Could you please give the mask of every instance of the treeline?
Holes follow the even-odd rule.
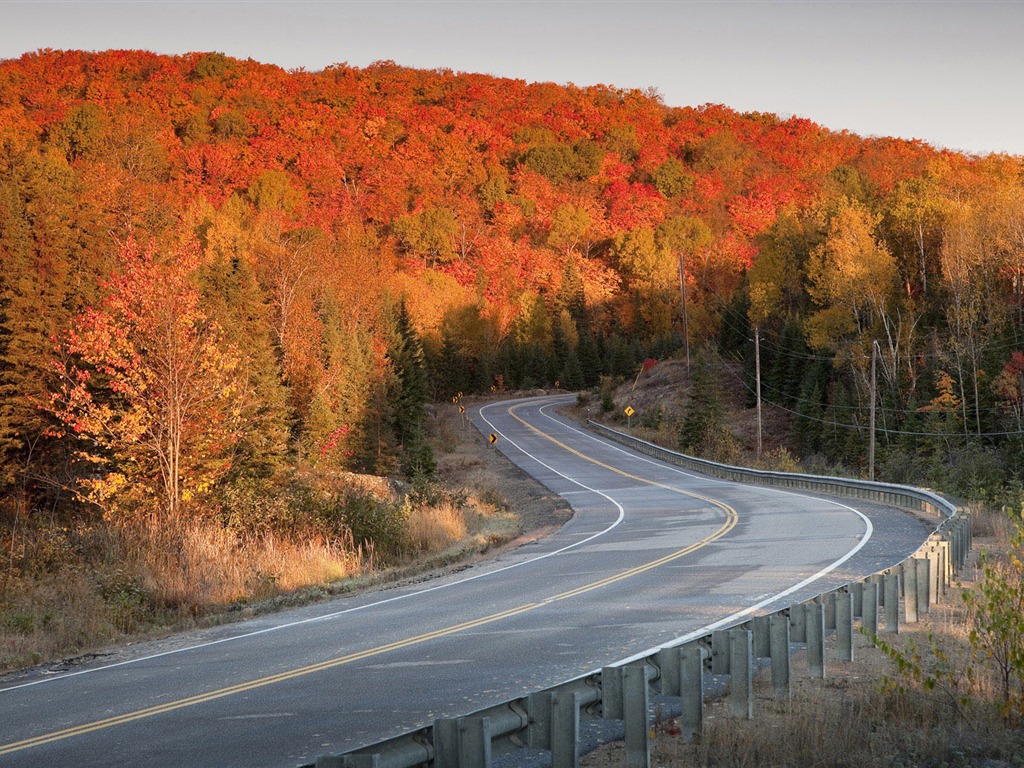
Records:
[[[898,482],[929,484],[967,496],[1020,502],[1024,431],[1024,192],[1020,158],[992,157],[955,168],[943,158],[932,159],[918,174],[880,190],[870,187],[853,168],[832,172],[838,184],[835,193],[779,217],[761,239],[760,255],[722,309],[720,332],[721,348],[745,360],[748,401],[753,402],[754,329],[761,337],[764,398],[792,415],[794,447],[799,454],[866,473],[873,356],[876,388],[877,470],[881,477]]]
[[[890,476],[923,472],[942,478],[964,456],[1008,470],[1021,442],[1022,215],[1020,158],[973,158],[911,142],[830,132],[802,119],[737,113],[723,107],[671,108],[653,92],[567,86],[402,68],[390,62],[299,73],[210,53],[169,57],[140,52],[46,52],[0,63],[0,469],[4,514],[136,518],[164,511],[220,515],[238,488],[272,487],[299,470],[347,470],[428,478],[435,464],[424,435],[427,403],[454,395],[558,385],[571,389],[595,385],[603,374],[630,375],[644,358],[669,356],[682,346],[679,277],[686,279],[690,342],[719,339],[724,351],[749,359],[754,326],[763,337],[768,400],[793,411],[798,451],[862,466],[871,349],[879,341],[881,462]]]

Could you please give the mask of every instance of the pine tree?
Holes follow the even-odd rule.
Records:
[[[601,368],[600,354],[594,338],[588,329],[578,326],[578,334],[579,342],[577,350],[577,355],[581,373],[581,386],[586,387],[597,386],[600,380]]]
[[[413,326],[404,299],[394,312],[394,340],[388,355],[394,368],[397,389],[394,399],[394,433],[400,448],[400,468],[405,476],[411,478],[432,476],[437,469],[431,448],[426,437],[426,405],[428,398],[426,369],[422,344]]]
[[[695,358],[692,368],[692,384],[690,396],[684,410],[684,415],[679,434],[679,445],[682,450],[699,453],[704,449],[716,430],[720,428],[720,417],[721,407],[717,396],[716,383],[712,364],[706,360],[703,354],[699,353]]]
[[[238,403],[244,406],[244,421],[236,445],[231,477],[269,477],[284,466],[288,449],[289,421],[286,401],[287,391],[282,381],[270,331],[270,309],[259,287],[254,273],[247,259],[218,254],[204,264],[200,271],[199,284],[203,294],[205,311],[223,328],[230,329],[231,337],[240,357]]]

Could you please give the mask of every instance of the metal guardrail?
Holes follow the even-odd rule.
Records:
[[[907,486],[857,480],[757,470],[721,464],[677,453],[591,421],[590,428],[646,454],[720,479],[871,501],[931,513],[942,519],[935,531],[915,554],[891,568],[778,611],[691,634],[683,641],[463,717],[435,721],[432,725],[340,755],[321,756],[305,768],[413,768],[432,764],[436,768],[489,768],[493,758],[526,747],[551,751],[551,768],[578,768],[581,720],[624,720],[627,768],[650,768],[649,696],[654,682],[660,695],[681,699],[681,729],[685,738],[698,735],[702,730],[707,675],[729,675],[729,711],[736,717],[753,718],[752,683],[755,659],[770,659],[773,692],[780,697],[789,697],[791,644],[805,644],[810,676],[826,677],[825,635],[835,631],[837,658],[852,661],[855,619],[868,634],[898,633],[901,620],[913,624],[935,604],[967,560],[972,538],[970,515],[935,493]]]
[[[863,500],[870,500],[889,505],[919,510],[948,518],[957,514],[957,507],[951,502],[935,493],[914,487],[870,481],[762,470],[722,464],[676,452],[621,432],[588,419],[588,425],[597,432],[647,455],[715,477],[731,481],[782,488],[809,490],[825,494]]]

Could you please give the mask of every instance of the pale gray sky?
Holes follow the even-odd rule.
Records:
[[[846,129],[864,135],[896,135],[967,151],[1024,153],[1024,2],[851,1],[847,2],[693,2],[495,1],[295,2],[233,0],[120,2],[89,0],[55,2],[0,0],[0,59],[43,48],[72,49],[142,48],[165,53],[218,50],[233,56],[311,70],[342,61],[358,66],[386,58],[411,67],[452,69],[536,80],[658,89],[668,105],[725,104],[738,110],[801,115],[834,129]]]

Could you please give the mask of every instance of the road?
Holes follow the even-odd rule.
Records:
[[[555,534],[460,572],[140,646],[52,675],[39,671],[0,682],[0,766],[196,766],[287,768],[413,729],[440,717],[458,716],[559,682],[745,614],[780,607],[903,560],[928,536],[928,526],[910,515],[883,507],[726,483],[666,465],[605,441],[556,414],[556,405],[570,401],[565,396],[486,405],[472,414],[481,432],[499,435],[495,448],[573,505],[574,518]]]

